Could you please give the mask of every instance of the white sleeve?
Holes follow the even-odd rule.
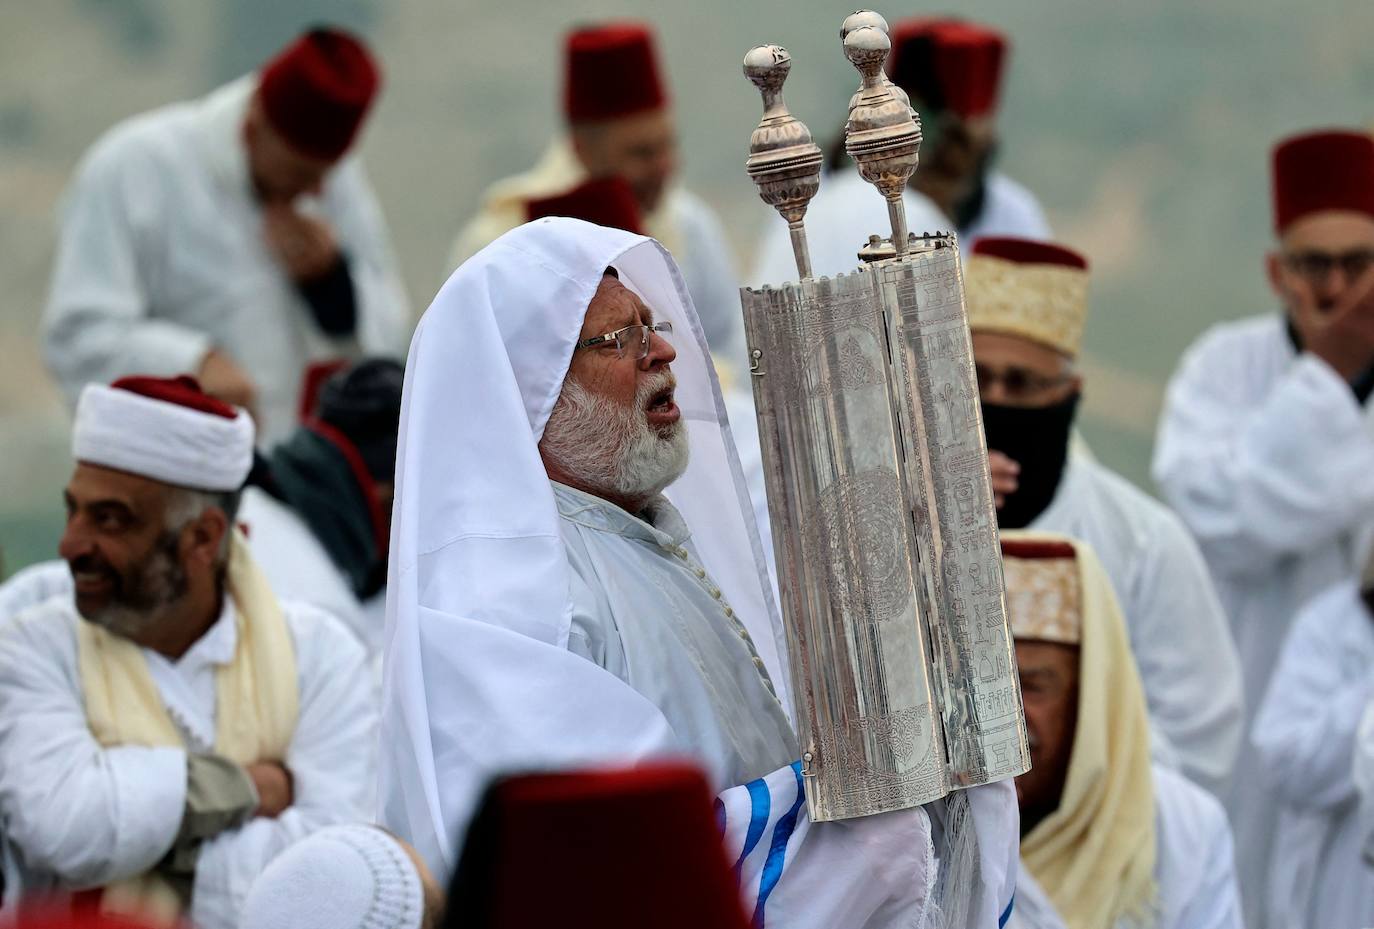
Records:
[[[1285,643],[1254,724],[1251,737],[1262,761],[1256,774],[1289,805],[1306,811],[1328,809],[1355,797],[1352,766],[1356,750],[1356,732],[1365,709],[1374,695],[1374,670],[1367,666],[1355,677],[1342,670],[1346,658],[1356,652],[1339,632],[1348,622],[1374,623],[1368,615],[1348,613],[1363,610],[1350,585],[1343,585],[1311,601],[1298,616]]]
[[[1128,592],[1133,647],[1146,690],[1152,727],[1169,745],[1182,771],[1202,786],[1216,793],[1225,788],[1244,734],[1244,714],[1241,666],[1229,625],[1197,545],[1173,514],[1165,512],[1153,528],[1149,548],[1135,565],[1132,591]]]
[[[74,400],[85,382],[106,382],[133,372],[166,376],[197,370],[212,344],[207,334],[151,314],[140,247],[160,248],[164,245],[139,241],[157,221],[157,184],[142,174],[149,169],[147,152],[107,145],[99,146],[83,163],[64,200],[50,292],[42,322],[43,357],[70,400]]]
[[[182,749],[129,746],[101,748],[89,731],[76,672],[75,644],[66,615],[43,612],[29,614],[0,632],[0,799],[0,817],[5,822],[6,840],[19,848],[28,867],[52,874],[71,888],[95,887],[146,872],[166,854],[178,834],[184,809],[187,783],[186,754]]]
[[[1152,470],[1158,485],[1192,531],[1212,568],[1237,577],[1263,576],[1281,558],[1300,553],[1368,521],[1374,510],[1374,441],[1351,389],[1326,363],[1307,353],[1297,358],[1258,405],[1240,391],[1246,361],[1223,339],[1213,334],[1189,351],[1167,392]]]
[[[339,167],[330,193],[329,204],[340,246],[347,257],[358,313],[357,339],[364,354],[404,359],[407,352],[414,322],[383,214],[359,160],[352,157]]]
[[[727,854],[739,877],[745,911],[755,929],[777,926],[789,929],[826,929],[841,926],[857,929],[918,929],[929,923],[935,863],[929,819],[922,808],[838,822],[812,823],[806,813],[800,762],[721,793],[716,804]]]
[[[1192,894],[1180,903],[1176,919],[1160,925],[1160,929],[1243,929],[1243,918],[1235,875],[1233,842],[1226,816],[1218,804],[1211,802],[1195,812],[1199,819],[1189,831],[1199,833],[1204,843],[1202,847],[1177,850],[1186,854],[1186,859],[1178,862],[1178,869],[1189,873],[1195,880]]]
[[[1359,798],[1359,816],[1364,837],[1363,853],[1366,860],[1374,864],[1374,699],[1364,709],[1357,733],[1353,769],[1353,778]]]
[[[364,649],[333,618],[311,608],[294,605],[290,607],[300,682],[299,720],[284,762],[293,777],[293,805],[276,819],[256,818],[203,844],[197,864],[193,898],[193,919],[201,929],[235,929],[240,908],[254,879],[274,856],[297,840],[326,825],[369,821],[375,795],[376,696]]]

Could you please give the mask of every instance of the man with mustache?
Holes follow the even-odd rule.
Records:
[[[677,130],[666,77],[660,65],[654,32],[643,23],[613,21],[582,26],[569,32],[565,39],[562,102],[565,131],[552,141],[537,164],[526,172],[495,182],[483,195],[481,208],[458,235],[446,273],[516,225],[545,216],[569,216],[654,236],[675,254],[712,351],[736,366],[744,364],[743,328],[732,256],[721,221],[704,201],[680,185]]]
[[[1150,734],[1144,695],[1110,580],[1089,546],[1064,536],[1012,530],[1002,535],[1007,614],[1014,634],[1033,768],[1015,781],[1021,812],[1021,865],[1052,904],[1067,929],[1239,929],[1241,922],[1235,883],[1230,832],[1220,802],[1182,776],[1151,761]],[[1014,924],[1037,927],[1055,925],[1051,918]]]
[[[1246,707],[1251,714],[1258,708],[1288,630],[1303,605],[1326,588],[1357,576],[1362,539],[1374,518],[1374,416],[1367,401],[1374,386],[1374,142],[1365,132],[1333,130],[1295,136],[1279,142],[1272,154],[1273,212],[1278,242],[1267,258],[1268,278],[1283,311],[1216,325],[1188,350],[1170,383],[1160,421],[1153,466],[1155,481],[1197,538],[1228,614],[1243,665]],[[1267,888],[1276,799],[1259,777],[1237,779],[1226,804],[1236,829],[1240,880],[1247,905],[1247,924],[1260,929],[1266,924],[1258,908]],[[1238,770],[1255,770],[1261,763],[1248,743],[1237,760]]]
[[[0,628],[0,810],[24,895],[58,892],[104,910],[150,914],[168,926],[181,915],[205,929],[234,929],[247,885],[278,851],[322,825],[365,818],[373,792],[373,692],[362,647],[327,613],[276,598],[233,524],[240,491],[252,463],[254,429],[248,414],[206,395],[194,380],[133,377],[83,390],[73,432],[75,468],[64,493],[69,515],[59,550],[72,572],[74,592],[34,606]]]
[[[82,160],[64,200],[58,246],[42,331],[46,364],[73,403],[85,384],[137,373],[167,375],[194,371],[208,393],[253,412],[261,446],[272,447],[292,429],[306,369],[312,362],[368,354],[399,355],[410,332],[409,307],[376,199],[353,149],[381,85],[380,67],[359,39],[339,29],[317,28],[306,32],[259,69],[194,101],[176,103],[122,122],[103,136]]]
[[[840,823],[811,823],[806,815],[782,633],[710,355],[673,260],[657,241],[571,219],[548,218],[513,229],[466,262],[448,281],[419,325],[409,357],[400,431],[387,628],[381,775],[383,822],[419,849],[436,873],[454,868],[481,791],[494,778],[516,772],[623,765],[672,755],[698,764],[721,801],[717,808],[744,899],[756,926],[881,928],[925,925],[936,904],[968,913],[967,925],[991,929],[1009,909],[1015,850],[1015,804],[1008,780],[970,790],[967,819],[943,821],[943,803]],[[935,881],[937,853],[948,872]]]
[[[1083,383],[1075,367],[1088,310],[1088,266],[1085,257],[1060,245],[1010,238],[985,238],[975,243],[966,268],[966,296],[989,455],[1002,528],[1059,531],[1084,540],[1097,551],[1119,598],[1150,711],[1156,757],[1176,767],[1202,785],[1220,794],[1224,790],[1242,734],[1240,667],[1225,618],[1197,547],[1175,514],[1074,445],[1072,429]]]

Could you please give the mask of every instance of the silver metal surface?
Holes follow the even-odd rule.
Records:
[[[901,207],[901,192],[916,164],[920,137],[904,95],[896,95],[880,72],[889,45],[881,16],[861,10],[841,27],[845,50],[865,79],[850,113],[846,147],[889,204],[893,235],[872,237],[855,272],[814,280],[803,270],[800,282],[741,291],[801,744],[809,813],[818,822],[919,806],[953,790],[1023,773],[1030,765],[1013,646],[1005,615],[1000,555],[956,240],[948,234],[907,235]],[[798,227],[815,185],[784,197],[777,136],[760,135],[772,114],[778,127],[790,119],[780,101],[779,48],[763,45],[746,58],[746,72],[764,92],[766,113],[751,147],[751,171],[763,197]]]
[[[812,277],[803,221],[810,201],[818,191],[823,155],[805,124],[793,117],[783,101],[782,88],[791,67],[790,54],[780,46],[757,46],[746,55],[743,66],[744,74],[761,91],[765,113],[752,135],[746,169],[758,188],[760,196],[787,220],[800,281]]]

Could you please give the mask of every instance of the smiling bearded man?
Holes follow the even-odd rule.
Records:
[[[725,844],[754,926],[906,928],[936,925],[944,900],[956,898],[969,908],[968,925],[991,928],[1008,908],[1016,853],[1015,801],[1009,781],[970,791],[971,823],[938,823],[940,806],[815,825],[804,813],[798,744],[791,723],[785,651],[747,495],[706,343],[674,262],[654,240],[573,220],[549,218],[512,230],[465,263],[446,284],[419,325],[406,368],[389,591],[381,767],[382,821],[416,846],[436,872],[453,870],[481,790],[507,773],[620,765],[669,756],[696,763],[717,793]],[[590,882],[566,903],[565,925],[587,925],[599,895],[619,893],[618,870],[607,861],[604,882]],[[936,888],[935,852],[949,853],[957,840],[963,868],[951,865]],[[668,900],[642,924],[674,927]]]

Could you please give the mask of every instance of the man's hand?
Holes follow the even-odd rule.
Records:
[[[331,270],[339,259],[338,243],[330,226],[321,220],[300,213],[288,204],[273,204],[264,207],[264,233],[269,247],[294,281],[308,281],[319,277]]]
[[[257,388],[250,376],[226,354],[213,348],[204,358],[197,373],[197,378],[205,391],[215,397],[228,403],[244,407],[256,421]]]
[[[1013,493],[1018,489],[1020,467],[1018,463],[1003,453],[993,450],[989,450],[989,464],[992,488],[996,507],[1000,509],[1004,506],[1007,496]]]
[[[1374,364],[1374,270],[1350,286],[1337,304],[1325,313],[1317,309],[1310,288],[1304,284],[1301,292],[1290,292],[1297,305],[1294,322],[1303,340],[1304,347],[1329,365],[1346,381],[1352,381]]]
[[[294,799],[293,792],[293,779],[288,769],[278,762],[263,761],[248,765],[245,770],[254,784],[261,802],[253,815],[271,818],[275,818],[292,805]]]

